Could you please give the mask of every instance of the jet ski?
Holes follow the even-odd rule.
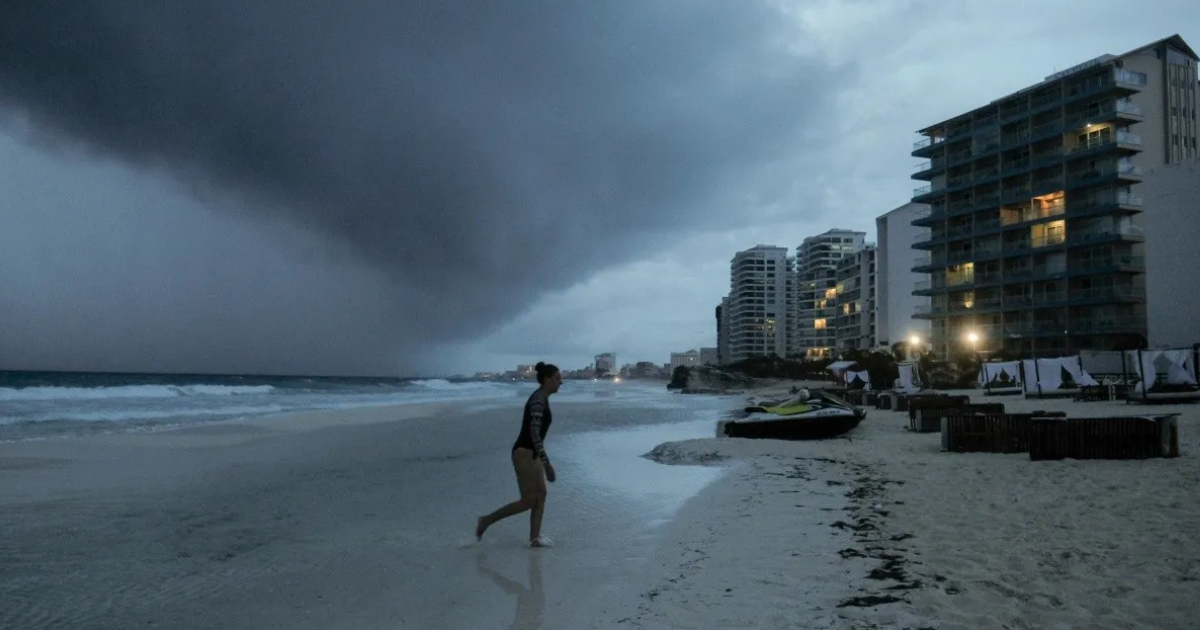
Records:
[[[761,401],[744,409],[745,416],[741,419],[727,421],[721,425],[720,434],[726,437],[792,440],[807,440],[837,437],[854,429],[867,414],[863,408],[854,406],[828,392],[801,390],[793,397],[777,401]]]

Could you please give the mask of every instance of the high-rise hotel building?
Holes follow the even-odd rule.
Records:
[[[1197,55],[1180,37],[1174,36],[1118,56],[1105,55],[1050,76],[1038,84],[922,130],[912,155],[926,159],[912,176],[931,183],[914,191],[913,202],[929,205],[912,224],[924,228],[913,247],[928,251],[912,269],[930,276],[914,286],[914,293],[932,298],[917,316],[930,319],[933,351],[944,356],[955,348],[970,348],[965,339],[977,339],[977,350],[1004,350],[1029,356],[1123,347],[1145,337],[1147,330],[1143,236],[1136,217],[1148,211],[1137,192],[1144,168],[1197,159]]]

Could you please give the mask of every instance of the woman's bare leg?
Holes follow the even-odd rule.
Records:
[[[519,448],[513,451],[512,458],[520,492],[521,498],[498,509],[492,513],[481,517],[477,521],[476,535],[479,540],[488,527],[501,520],[534,508],[536,503],[538,475],[542,475],[544,480],[540,463],[533,458],[532,451],[523,448]]]
[[[530,540],[531,544],[536,544],[540,535],[541,526],[544,513],[547,491],[544,466],[540,460],[535,460],[536,470],[536,481],[534,499],[534,504],[531,509],[530,522]]]

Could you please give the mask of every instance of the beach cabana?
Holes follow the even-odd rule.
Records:
[[[1138,380],[1129,390],[1126,402],[1179,402],[1200,400],[1200,387],[1197,383],[1196,364],[1196,350],[1189,348],[1133,350],[1126,352],[1125,361],[1126,372]]]
[[[831,373],[835,382],[839,385],[845,386],[847,374],[850,368],[856,365],[855,361],[842,360],[830,363],[825,369]]]
[[[997,395],[1018,394],[1022,393],[1021,365],[1020,361],[997,362],[986,362],[981,365],[977,380],[980,386],[984,388],[988,395]]]
[[[869,373],[865,370],[857,371],[851,370],[847,370],[845,374],[845,384],[848,389],[855,389],[870,390],[871,388]]]
[[[1026,398],[1073,396],[1079,394],[1083,387],[1096,386],[1100,384],[1083,368],[1081,358],[1077,355],[1066,357],[1028,359],[1021,361],[1021,376]]]

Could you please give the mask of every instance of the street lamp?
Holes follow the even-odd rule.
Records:
[[[920,337],[914,334],[909,337],[908,341],[909,345],[908,350],[908,359],[913,360],[914,353],[920,351],[918,350],[921,346],[921,341]]]

